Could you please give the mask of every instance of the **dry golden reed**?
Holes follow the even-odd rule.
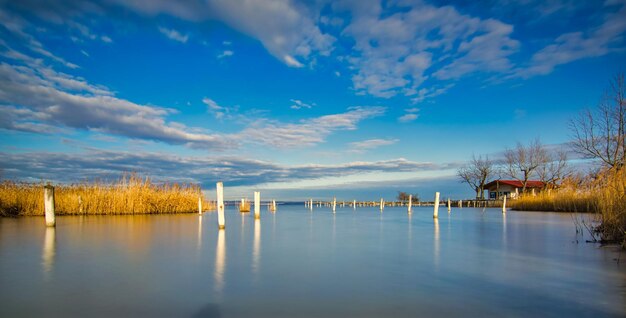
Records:
[[[511,202],[511,207],[516,210],[535,211],[580,212],[598,213],[601,219],[601,225],[594,229],[602,241],[613,242],[621,242],[626,248],[626,169],[609,169],[600,173],[593,178],[577,179],[571,178],[565,181],[559,189],[543,192],[535,196],[527,195]]]
[[[181,183],[171,183],[155,184],[148,178],[141,178],[135,174],[129,174],[114,182],[95,182],[55,186],[55,204],[57,214],[64,215],[87,214],[91,215],[104,214],[146,214],[169,213],[190,213],[198,211],[198,199],[202,192],[198,185]],[[43,194],[44,183],[35,184],[11,181],[2,181],[0,185],[0,214],[6,216],[19,216],[44,215]],[[214,209],[214,203],[203,199],[203,209]]]

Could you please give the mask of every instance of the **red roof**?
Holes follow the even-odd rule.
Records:
[[[485,189],[489,189],[491,188],[495,189],[498,185],[498,183],[501,185],[507,185],[518,188],[523,188],[523,184],[521,181],[515,180],[495,180],[485,185]],[[545,183],[541,181],[532,180],[528,180],[527,183],[526,187],[527,189],[534,188],[543,188],[545,185]]]

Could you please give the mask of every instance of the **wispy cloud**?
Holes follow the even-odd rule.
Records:
[[[223,59],[221,58],[229,57],[234,55],[234,52],[231,50],[225,50],[216,57],[219,59]]]
[[[120,1],[118,3],[141,13],[156,16],[160,14],[168,14],[186,20],[196,22],[211,20],[222,21],[235,29],[259,40],[269,53],[287,65],[293,67],[301,67],[312,58],[313,53],[325,56],[329,55],[332,49],[332,45],[336,39],[331,35],[323,33],[315,22],[315,15],[310,8],[292,1],[232,1],[212,0],[197,2],[175,2],[163,0],[157,0],[148,2],[140,1]]]
[[[207,104],[207,109],[208,113],[212,114],[216,119],[232,119],[234,114],[238,109],[238,107],[228,107],[222,106],[213,100],[207,97],[206,97],[201,100],[206,106]]]
[[[355,153],[363,153],[369,150],[375,149],[380,147],[394,144],[398,142],[398,139],[371,139],[355,142],[349,143],[349,151]]]
[[[70,69],[76,69],[80,67],[73,63],[69,62],[46,49],[42,43],[25,30],[30,27],[30,23],[16,15],[11,14],[1,9],[0,10],[0,24],[4,26],[8,30],[21,39],[29,50],[44,57],[48,58],[53,61]]]
[[[545,75],[550,73],[559,65],[566,64],[581,59],[602,56],[614,51],[622,50],[623,46],[615,45],[622,42],[626,31],[626,3],[618,1],[612,4],[606,3],[614,6],[619,4],[620,8],[616,11],[605,15],[603,23],[584,32],[579,31],[562,34],[551,43],[534,54],[529,64],[525,67],[517,68],[510,77],[514,77],[527,78],[538,75]]]
[[[404,115],[399,117],[398,120],[400,122],[406,123],[409,122],[416,120],[418,117],[418,115],[416,114],[406,114]]]
[[[167,37],[172,40],[177,41],[182,43],[186,43],[188,40],[189,36],[188,34],[184,34],[184,35],[178,31],[173,29],[169,29],[164,27],[158,27],[159,31]]]
[[[400,122],[405,123],[410,122],[416,120],[419,116],[419,114],[418,114],[420,110],[419,108],[414,107],[412,108],[405,109],[405,115],[399,117],[398,120]]]
[[[314,104],[316,103],[307,103],[300,100],[292,99],[291,98],[292,105],[289,107],[292,109],[298,110],[304,108],[309,109],[316,105]]]
[[[256,185],[272,183],[342,177],[356,174],[378,172],[409,172],[430,171],[450,168],[448,164],[437,164],[426,162],[414,162],[402,158],[382,161],[364,162],[354,162],[326,165],[316,164],[294,165],[282,165],[266,161],[237,157],[184,157],[160,153],[105,151],[105,150],[90,149],[84,152],[76,153],[34,152],[28,153],[12,153],[0,152],[0,165],[6,177],[32,181],[47,180],[62,182],[75,182],[87,177],[91,179],[97,178],[110,179],[118,178],[124,172],[136,172],[153,177],[158,180],[173,180],[199,183],[207,187],[212,187],[217,180],[224,181],[228,186],[245,185]]]
[[[172,109],[138,104],[116,97],[106,88],[91,84],[80,78],[57,72],[40,64],[35,60],[24,55],[26,66],[0,63],[0,84],[3,88],[0,92],[0,111],[6,116],[1,128],[28,130],[35,132],[49,132],[52,126],[96,131],[133,138],[155,140],[172,144],[183,144],[191,147],[208,148],[222,148],[227,146],[219,136],[203,133],[176,122],[167,122],[165,118],[176,111]]]
[[[382,115],[387,110],[383,107],[373,106],[367,107],[353,107],[344,113],[329,115],[308,119],[304,119],[297,123],[281,123],[276,121],[266,120],[261,120],[254,123],[240,133],[239,137],[245,140],[264,144],[279,148],[287,148],[311,146],[325,141],[326,137],[335,131],[344,130],[355,130],[359,122],[365,119]]]
[[[519,42],[511,38],[512,26],[493,19],[482,19],[462,14],[450,6],[438,7],[420,2],[396,12],[394,4],[384,7],[378,2],[369,1],[365,2],[353,2],[348,5],[344,3],[335,5],[337,12],[348,11],[353,15],[350,24],[342,31],[342,35],[352,37],[355,42],[352,55],[346,58],[356,71],[352,78],[356,91],[386,98],[400,94],[415,95],[431,72],[433,78],[440,80],[454,80],[473,72],[493,72],[502,73],[511,69],[512,65],[509,56],[517,51]]]

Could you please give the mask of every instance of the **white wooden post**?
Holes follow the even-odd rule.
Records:
[[[384,209],[384,201],[382,197],[380,200],[380,211],[382,212]]]
[[[356,200],[353,200],[353,209],[356,210]]]
[[[433,218],[438,218],[439,201],[440,199],[440,192],[436,192],[435,194],[434,211]]]
[[[254,201],[255,199],[254,206],[254,215],[255,219],[260,219],[260,192],[256,191],[254,193]]]
[[[333,199],[332,206],[332,210],[334,214],[336,210],[336,197],[334,197]]]
[[[44,200],[45,216],[45,220],[46,226],[55,227],[56,223],[55,216],[55,204],[54,191],[54,187],[48,184],[44,188]]]
[[[450,198],[448,198],[447,205],[448,212],[452,211],[451,210],[451,202]]]
[[[224,204],[223,191],[223,183],[221,182],[217,182],[216,185],[217,200],[218,218],[218,228],[220,229],[224,229],[225,227]]]
[[[503,198],[502,213],[506,213],[506,194]]]
[[[459,200],[458,205],[459,208],[462,208],[462,200]]]
[[[201,216],[202,212],[202,195],[200,195],[198,199],[198,212]]]
[[[272,200],[272,209],[275,213],[276,209],[276,204],[275,200]]]
[[[313,209],[313,201],[311,198],[309,202],[309,207],[312,212]]]
[[[409,195],[408,208],[408,213],[410,214],[412,211],[412,195]]]

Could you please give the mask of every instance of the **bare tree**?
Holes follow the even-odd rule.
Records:
[[[527,147],[518,142],[516,147],[513,149],[506,149],[504,154],[506,171],[509,176],[516,179],[522,183],[522,193],[525,193],[528,181],[538,168],[547,164],[550,161],[548,153],[541,143],[539,137],[531,142]]]
[[[556,150],[558,151],[550,152],[546,151],[545,154],[547,157],[542,159],[543,163],[538,167],[536,173],[540,181],[544,182],[545,187],[556,187],[569,173],[567,166],[567,153],[563,150]]]
[[[603,97],[596,110],[594,111],[588,109],[584,111],[575,119],[570,122],[570,128],[574,136],[573,146],[576,151],[587,158],[597,159],[601,160],[604,165],[610,168],[621,169],[626,162],[626,84],[624,78],[624,73],[619,73],[610,81],[610,90]]]
[[[484,187],[487,181],[495,172],[494,163],[486,155],[484,159],[480,156],[477,158],[474,154],[471,161],[457,170],[457,174],[460,178],[461,182],[468,183],[476,193],[476,199],[484,199]]]

